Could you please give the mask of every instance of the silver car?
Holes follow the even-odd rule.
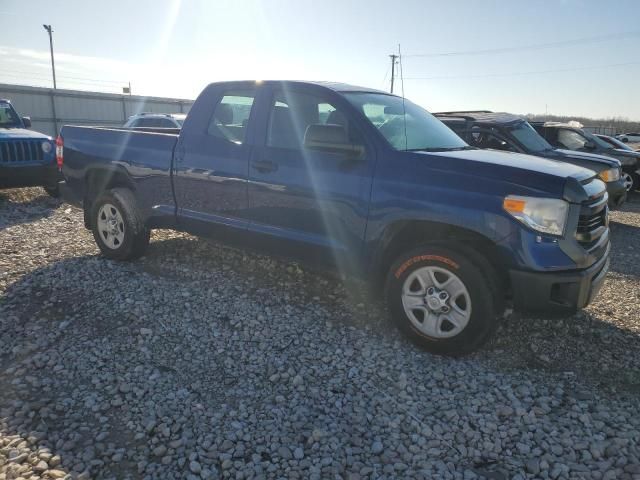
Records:
[[[142,113],[131,116],[124,125],[124,127],[133,128],[181,128],[187,115],[177,113],[173,114],[151,113]]]

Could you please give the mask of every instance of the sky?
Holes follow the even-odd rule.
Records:
[[[510,112],[640,119],[640,2],[636,0],[526,0],[438,0],[321,0],[0,0],[0,82],[52,87],[48,36],[41,24],[52,24],[58,87],[119,93],[130,81],[133,94],[194,99],[209,82],[238,79],[286,79],[339,81],[389,91],[391,54],[401,51],[404,82],[396,81],[395,94],[404,91],[405,96],[431,111],[485,109]]]

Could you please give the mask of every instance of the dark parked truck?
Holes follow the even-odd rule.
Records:
[[[625,202],[627,194],[626,186],[622,176],[621,165],[619,161],[611,157],[556,148],[552,147],[527,121],[515,115],[507,113],[498,113],[487,111],[469,111],[465,112],[443,112],[434,114],[468,143],[479,148],[499,150],[529,154],[569,163],[593,170],[606,185],[609,196],[609,206],[614,207],[619,207]]]
[[[488,337],[508,305],[523,309],[575,311],[592,301],[607,274],[610,248],[606,188],[593,172],[570,164],[523,155],[471,148],[440,121],[415,104],[394,95],[344,84],[270,81],[210,84],[196,100],[179,135],[114,129],[64,126],[60,135],[64,198],[84,207],[86,226],[91,229],[102,254],[115,260],[133,259],[145,253],[151,228],[170,227],[309,261],[319,262],[362,277],[383,290],[390,314],[404,331],[433,353],[461,354],[472,350]]]
[[[578,122],[561,123],[557,122],[531,122],[532,126],[551,144],[555,147],[579,152],[593,153],[614,158],[620,161],[622,168],[622,178],[628,191],[634,191],[640,188],[640,152],[616,148],[587,131],[583,130]]]
[[[55,146],[51,137],[27,129],[32,125],[29,117],[20,117],[8,100],[0,99],[0,188],[10,188],[36,186],[42,186],[52,195],[57,195],[58,172],[55,162]]]

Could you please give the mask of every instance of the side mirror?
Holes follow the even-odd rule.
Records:
[[[303,144],[305,148],[333,153],[342,153],[352,157],[361,158],[364,154],[365,150],[363,145],[357,145],[349,142],[348,136],[346,128],[340,125],[326,124],[313,124],[308,126],[305,132]]]
[[[586,140],[588,141],[584,144],[584,148],[591,150],[592,150],[596,149],[596,145],[594,141],[592,140]]]
[[[22,122],[25,128],[31,128],[32,124],[30,117],[26,116],[27,117],[22,117]]]

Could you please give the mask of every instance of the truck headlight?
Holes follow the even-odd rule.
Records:
[[[621,176],[619,168],[610,168],[612,169],[605,170],[599,173],[598,175],[601,180],[605,182],[611,182],[619,180]]]
[[[568,215],[569,205],[566,201],[559,199],[532,197],[510,195],[504,198],[503,205],[504,210],[521,222],[536,231],[543,233],[560,236],[563,234]]]
[[[42,142],[41,147],[43,152],[46,154],[50,153],[52,151],[52,147],[51,142],[45,141],[46,142]]]

